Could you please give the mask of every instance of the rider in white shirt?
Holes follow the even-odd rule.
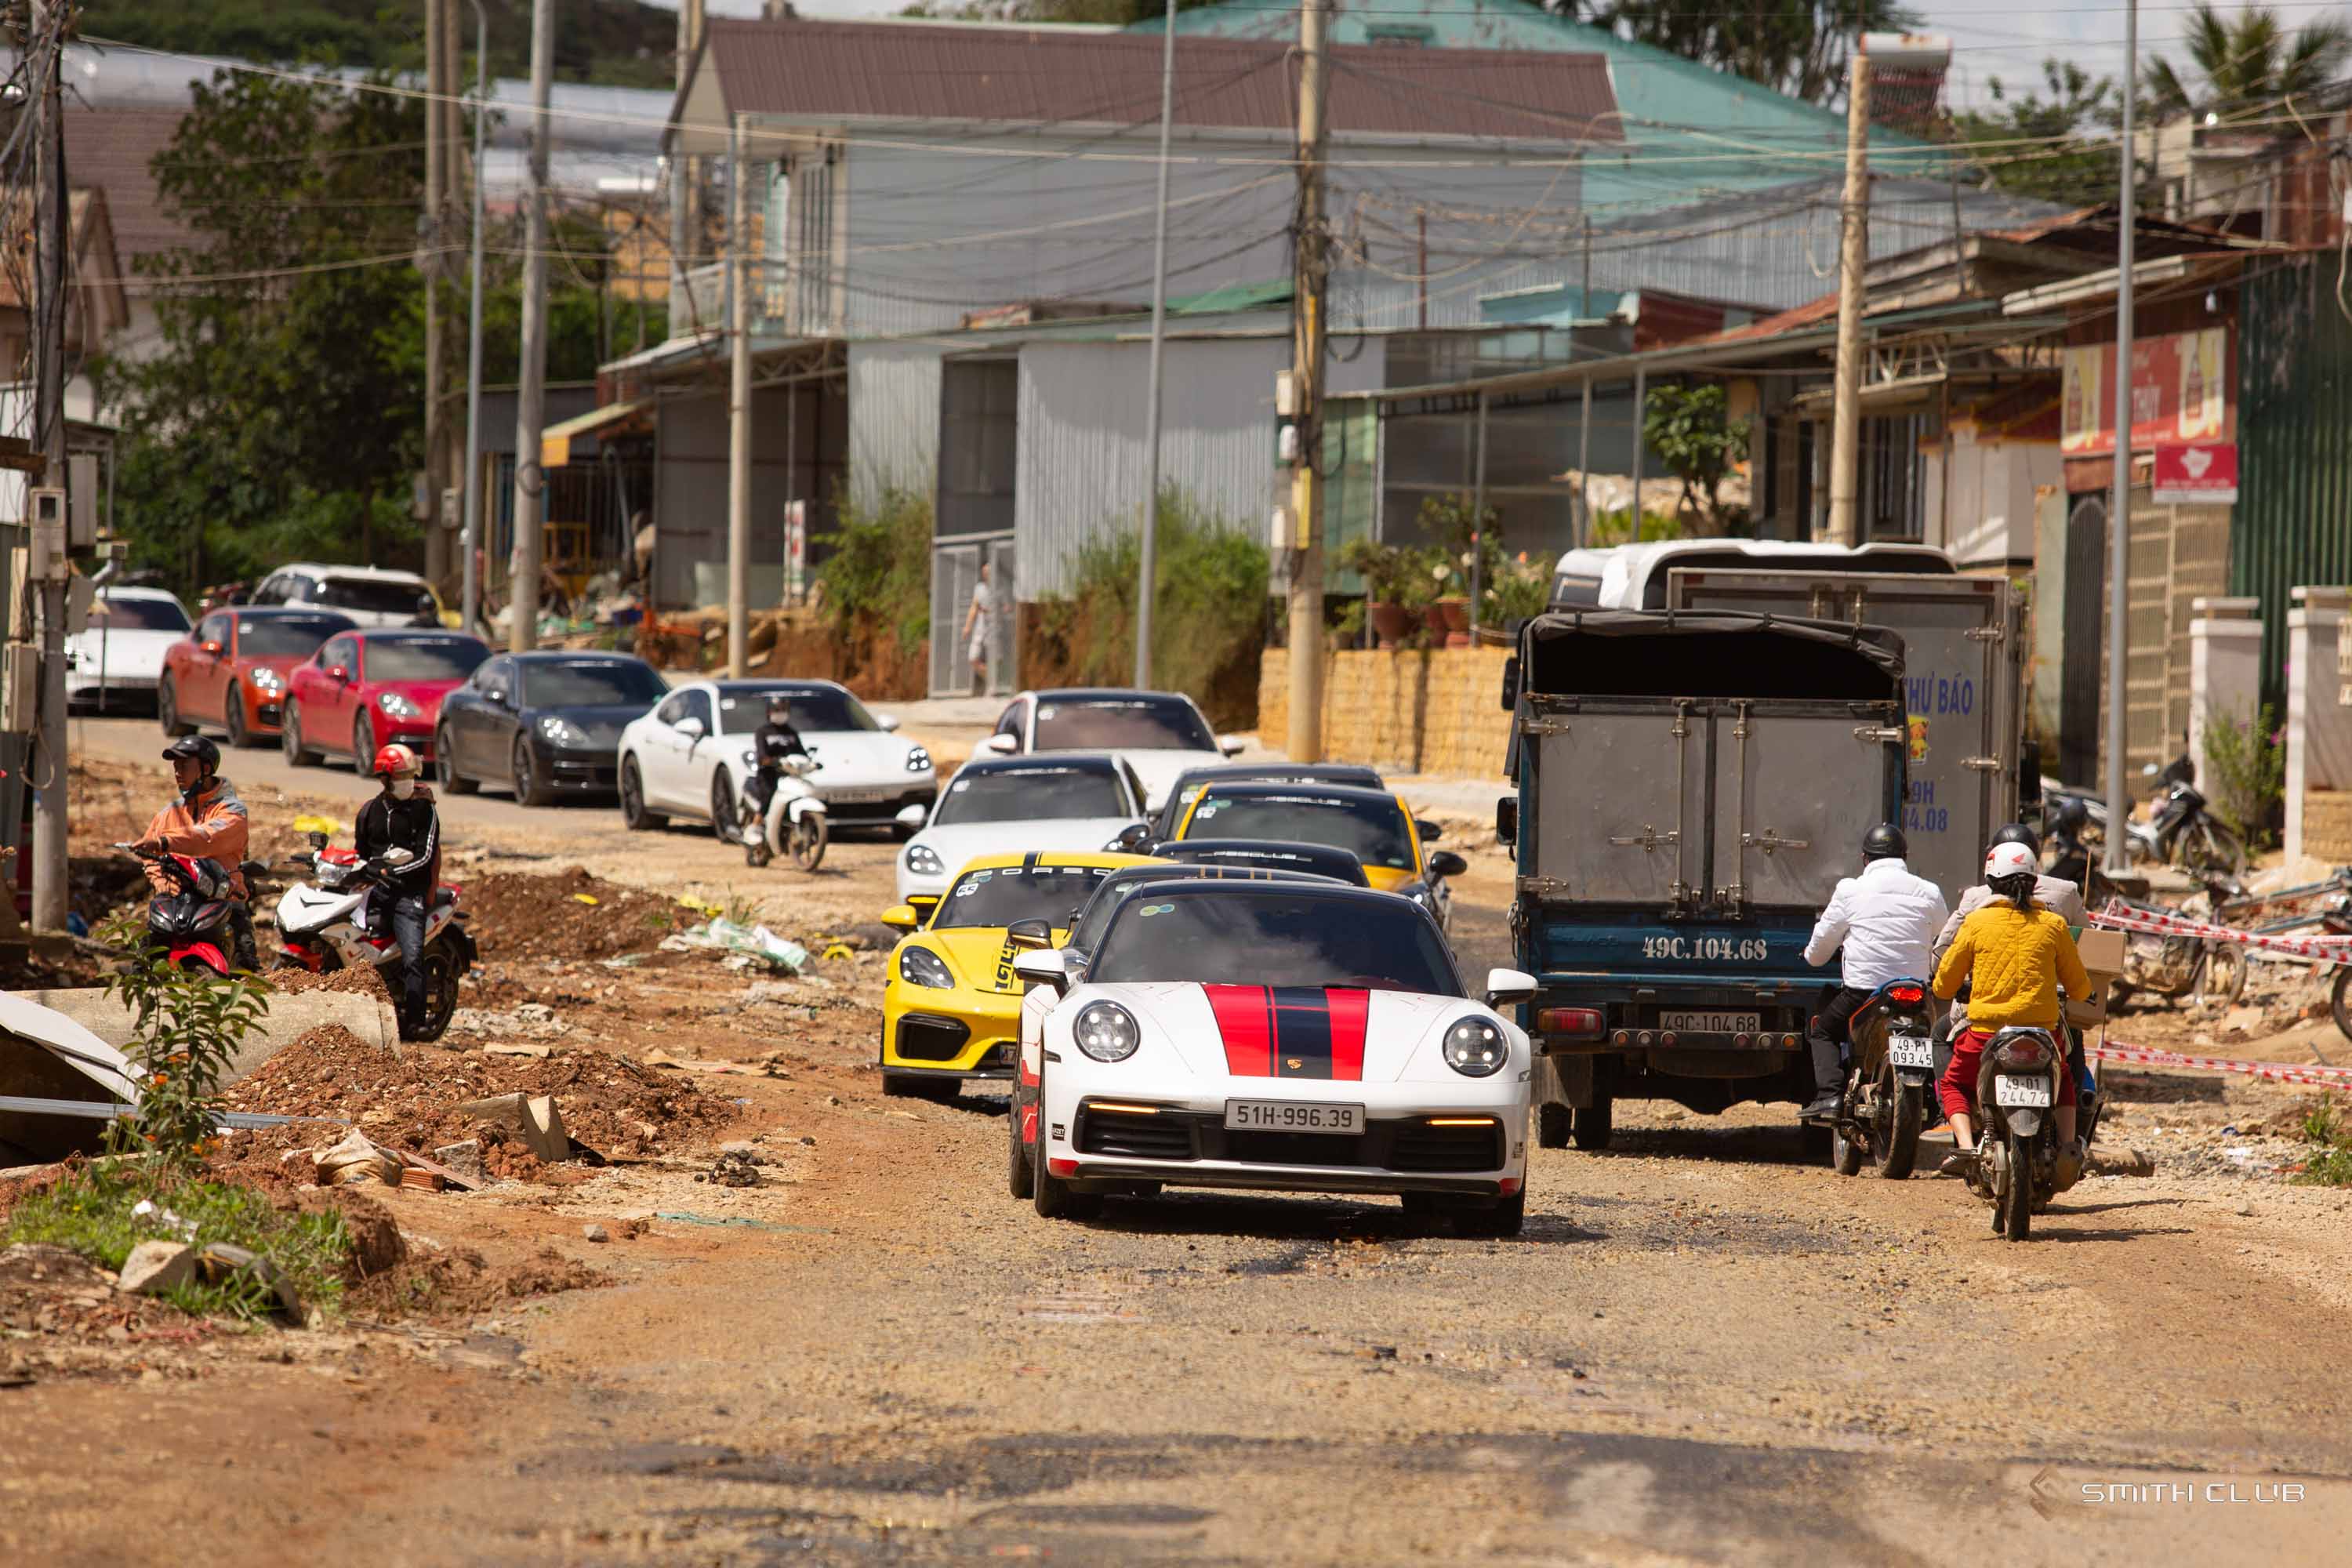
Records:
[[[1820,1121],[1834,1116],[1843,1095],[1844,1073],[1841,1052],[1852,1016],[1884,984],[1901,979],[1925,980],[1933,973],[1932,947],[1949,913],[1944,895],[1937,884],[1910,873],[1904,858],[1908,847],[1902,831],[1893,824],[1880,824],[1864,837],[1864,868],[1859,876],[1841,880],[1818,921],[1802,956],[1818,968],[1842,949],[1842,986],[1812,1019],[1808,1031],[1816,1080],[1816,1098],[1801,1111],[1801,1120]]]

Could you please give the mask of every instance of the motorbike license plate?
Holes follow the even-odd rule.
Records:
[[[2011,1075],[2000,1075],[1996,1078],[1996,1101],[2002,1106],[2032,1107],[2050,1107],[2053,1103],[2053,1089],[2047,1078]]]
[[[1897,1068],[1932,1068],[1934,1060],[1932,1041],[1927,1036],[1890,1033],[1887,1038],[1887,1052],[1890,1062]]]
[[[1361,1105],[1255,1100],[1227,1100],[1223,1123],[1228,1130],[1319,1133],[1338,1136],[1360,1135],[1365,1130],[1365,1110]]]
[[[881,801],[888,797],[892,792],[885,787],[862,786],[855,787],[827,788],[820,792],[823,798],[830,803],[851,804],[868,804]]]
[[[1703,1011],[1663,1012],[1660,1016],[1660,1029],[1666,1031],[1698,1033],[1756,1033],[1761,1029],[1761,1016],[1757,1013]]]

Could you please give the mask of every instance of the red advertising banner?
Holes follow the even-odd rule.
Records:
[[[2233,504],[2238,495],[2238,454],[2235,443],[2206,443],[2200,444],[2157,447],[2154,456],[2152,499],[2158,504]]]
[[[2195,332],[2161,335],[2135,341],[2133,350],[2131,444],[2136,450],[2189,444],[2234,443],[2234,370],[2226,327]],[[2070,458],[2114,451],[2115,344],[2109,343],[2066,348],[2063,353],[2062,452]]]

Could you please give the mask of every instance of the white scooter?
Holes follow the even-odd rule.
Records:
[[[378,900],[387,870],[383,860],[363,860],[352,850],[328,847],[325,834],[312,834],[310,853],[292,858],[289,863],[310,869],[318,885],[294,882],[280,898],[276,915],[279,939],[278,965],[323,973],[349,967],[376,966],[395,997],[401,952],[390,931],[389,895]],[[425,977],[425,1016],[411,1022],[416,1040],[432,1041],[445,1031],[456,1006],[459,977],[471,967],[478,953],[458,905],[459,889],[436,884],[430,898],[420,960]]]
[[[806,780],[806,775],[820,770],[823,764],[806,756],[790,756],[783,760],[762,822],[748,788],[740,798],[736,837],[745,845],[747,864],[755,868],[765,867],[775,855],[786,853],[803,872],[814,872],[822,862],[829,836],[826,802]],[[746,764],[756,773],[759,765],[754,752],[745,752]]]

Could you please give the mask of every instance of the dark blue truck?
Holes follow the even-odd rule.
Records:
[[[1863,834],[1900,816],[1906,751],[1902,638],[1886,628],[1727,612],[1594,610],[1549,613],[1526,623],[1506,673],[1504,702],[1515,714],[1510,774],[1518,793],[1497,803],[1497,834],[1517,866],[1511,923],[1517,966],[1538,977],[1540,992],[1521,1016],[1539,1051],[1535,1092],[1541,1143],[1599,1150],[1610,1142],[1616,1099],[1666,1099],[1709,1115],[1745,1100],[1803,1102],[1812,1097],[1805,1026],[1836,972],[1807,966],[1801,955],[1814,919],[1840,878],[1858,870]]]

